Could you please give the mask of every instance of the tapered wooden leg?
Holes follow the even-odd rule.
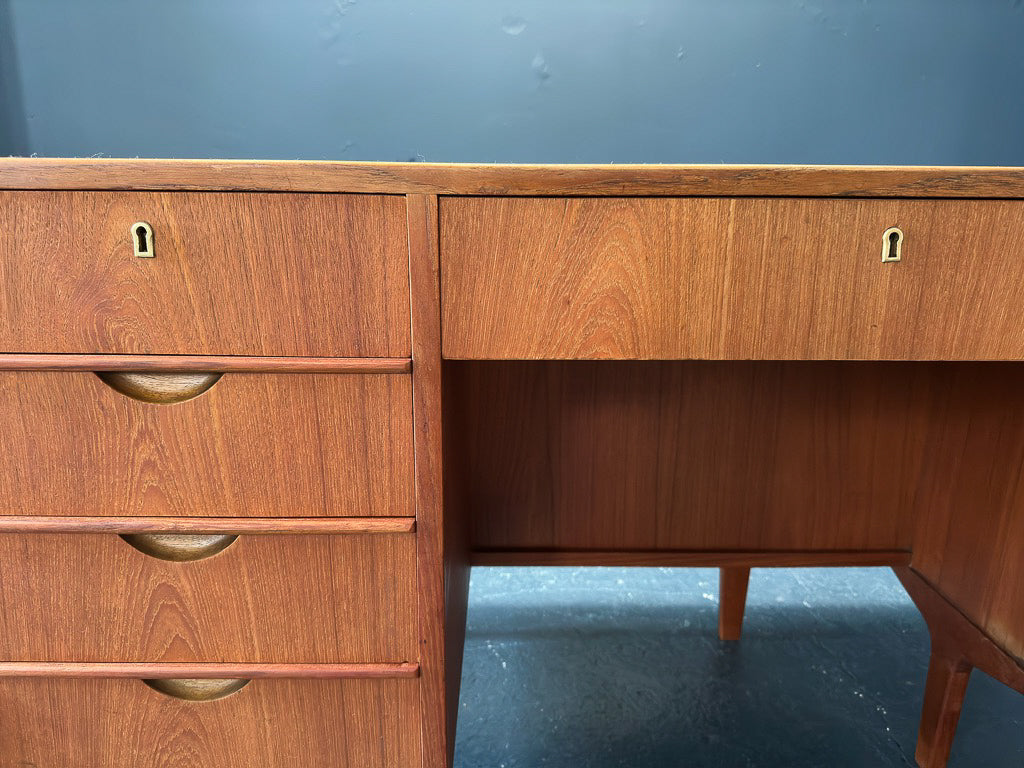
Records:
[[[946,768],[972,668],[965,660],[945,658],[941,655],[933,653],[930,660],[926,683],[923,708],[915,757],[921,768]]]
[[[720,571],[720,591],[718,632],[720,640],[739,640],[741,636],[750,571],[750,568],[740,567],[722,567]]]
[[[923,768],[943,768],[947,764],[971,671],[976,668],[1024,694],[1024,664],[999,646],[918,573],[907,567],[895,567],[894,571],[921,612],[928,625],[931,637],[931,652],[916,753],[917,762]]]

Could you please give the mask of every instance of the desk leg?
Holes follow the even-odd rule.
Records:
[[[1024,665],[1001,648],[922,576],[909,567],[894,567],[894,571],[928,624],[932,646],[916,752],[916,757],[921,768],[944,768],[948,760],[971,671],[977,669],[1024,694]]]
[[[721,567],[720,572],[720,596],[718,634],[721,640],[735,641],[740,639],[742,628],[750,572],[750,568],[742,567]]]
[[[924,702],[915,756],[920,768],[944,768],[947,763],[964,700],[972,666],[963,659],[955,659],[933,652],[931,656],[927,675]]]

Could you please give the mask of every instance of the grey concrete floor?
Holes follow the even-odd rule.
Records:
[[[751,578],[744,638],[736,644],[716,640],[718,572],[710,569],[527,568],[478,568],[473,571],[456,754],[457,768],[530,768],[537,766],[584,768],[697,768],[701,767],[820,768],[911,766],[930,643],[924,623],[888,568],[755,570]],[[977,671],[972,678],[950,764],[951,768],[1024,767],[1024,698]]]

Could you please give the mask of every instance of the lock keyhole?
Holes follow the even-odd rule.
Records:
[[[133,224],[131,230],[135,256],[142,258],[151,258],[155,256],[153,248],[153,234],[151,226],[145,222],[138,222]]]
[[[902,246],[904,238],[903,232],[897,227],[891,227],[884,232],[883,237],[882,262],[896,262],[901,261],[902,255]]]

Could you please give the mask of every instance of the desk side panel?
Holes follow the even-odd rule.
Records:
[[[1024,364],[995,367],[975,366],[963,371],[946,397],[936,403],[928,438],[932,460],[926,464],[917,502],[920,512],[914,540],[912,567],[1024,667]]]

